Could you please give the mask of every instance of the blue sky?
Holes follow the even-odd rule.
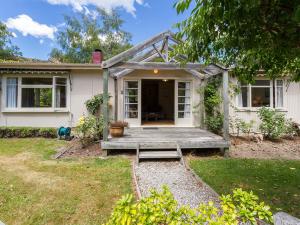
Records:
[[[47,59],[52,48],[56,46],[55,39],[56,30],[63,29],[64,15],[73,15],[81,11],[92,11],[97,5],[108,9],[113,8],[117,8],[124,22],[123,29],[132,34],[132,45],[140,42],[158,33],[171,28],[175,23],[184,19],[188,15],[177,15],[173,5],[176,0],[79,0],[8,0],[1,0],[0,15],[0,20],[6,24],[15,37],[11,40],[21,49],[23,56],[32,58]]]

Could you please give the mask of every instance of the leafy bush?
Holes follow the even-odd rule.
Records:
[[[218,114],[212,116],[210,115],[206,116],[205,121],[205,123],[209,130],[213,132],[214,133],[219,134],[222,129],[223,123],[223,114],[219,113],[216,113]]]
[[[253,126],[255,122],[254,120],[251,120],[248,122],[238,117],[237,117],[233,119],[232,119],[230,125],[233,130],[233,132],[236,132],[237,137],[238,135],[239,137],[241,133],[246,134],[247,134],[249,138],[250,134],[253,130]]]
[[[79,120],[76,130],[79,139],[80,139],[83,146],[86,146],[90,144],[96,140],[100,140],[101,136],[102,138],[103,126],[103,117],[101,114],[99,118],[95,116],[91,115],[87,116],[82,116]]]
[[[56,128],[43,128],[25,127],[0,127],[0,138],[10,138],[14,137],[19,138],[34,137],[38,137],[53,138],[57,137],[57,132]]]
[[[100,108],[100,107],[103,103],[103,94],[99,94],[97,95],[96,95],[90,99],[85,102],[86,107],[88,111],[91,115],[95,115],[99,112]]]
[[[164,185],[162,192],[158,192],[155,190],[151,190],[149,197],[145,197],[136,203],[135,204],[131,195],[127,195],[118,201],[108,222],[107,225],[118,225],[129,224],[133,225],[142,224],[162,224],[166,225],[170,224],[208,224],[221,225],[228,224],[237,225],[239,221],[247,222],[248,220],[252,224],[257,224],[258,219],[270,223],[272,223],[272,214],[270,211],[270,207],[265,205],[263,202],[258,202],[258,197],[251,192],[249,193],[239,189],[234,190],[232,195],[224,195],[220,197],[221,205],[220,203],[221,209],[217,208],[211,201],[207,204],[200,204],[198,208],[192,209],[187,206],[179,206],[168,188]]]
[[[264,136],[267,138],[275,140],[283,137],[286,135],[288,136],[295,135],[295,130],[291,121],[286,119],[284,114],[279,112],[274,109],[263,107],[258,112],[259,118],[261,119],[261,123],[259,127]]]
[[[208,129],[209,130],[213,132],[218,134],[222,131],[223,121],[223,116],[221,112],[220,111],[220,104],[222,103],[222,99],[219,90],[219,88],[221,84],[221,79],[219,78],[213,78],[209,80],[207,84],[204,88],[204,93],[203,91],[204,97],[205,118],[205,120],[204,121]]]

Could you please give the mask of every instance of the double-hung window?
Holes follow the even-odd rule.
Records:
[[[39,108],[43,109],[52,108],[67,108],[67,78],[63,77],[29,77],[22,76],[18,77],[6,77],[6,109],[22,109]]]
[[[238,96],[238,106],[242,108],[245,107],[283,107],[283,80],[275,80],[274,82],[270,80],[254,80],[256,81],[252,84],[243,84],[243,82],[240,86],[240,90],[241,90]]]

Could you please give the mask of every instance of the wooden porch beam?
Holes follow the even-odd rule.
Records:
[[[115,72],[115,77],[118,78],[120,78],[134,71],[134,69],[122,69],[120,72],[116,73]],[[159,57],[157,53],[156,53],[151,56],[143,60],[143,62],[151,61],[152,60]]]
[[[204,69],[205,66],[203,64],[195,63],[189,63],[182,65],[178,63],[164,62],[123,62],[115,65],[114,67],[118,68],[131,69],[151,70],[155,69],[164,70],[177,70],[188,69],[199,70]]]
[[[223,131],[223,136],[226,141],[229,141],[229,103],[230,105],[229,98],[229,77],[228,72],[227,70],[222,73],[223,83],[223,106],[224,114]]]
[[[164,39],[165,37],[170,35],[170,33],[168,30],[167,32],[163,32],[141,43],[119,54],[102,63],[102,67],[104,68],[108,68],[130,57],[152,45]]]
[[[166,62],[167,62],[167,60],[163,54],[158,50],[155,44],[153,44],[153,47],[159,56]]]
[[[109,114],[109,108],[108,104],[109,100],[108,87],[109,73],[109,69],[107,68],[105,68],[103,72],[103,107],[103,141],[107,141],[108,139],[108,132]]]

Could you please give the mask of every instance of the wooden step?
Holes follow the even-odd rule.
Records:
[[[180,159],[181,157],[178,153],[177,151],[140,151],[139,154],[139,159]]]

